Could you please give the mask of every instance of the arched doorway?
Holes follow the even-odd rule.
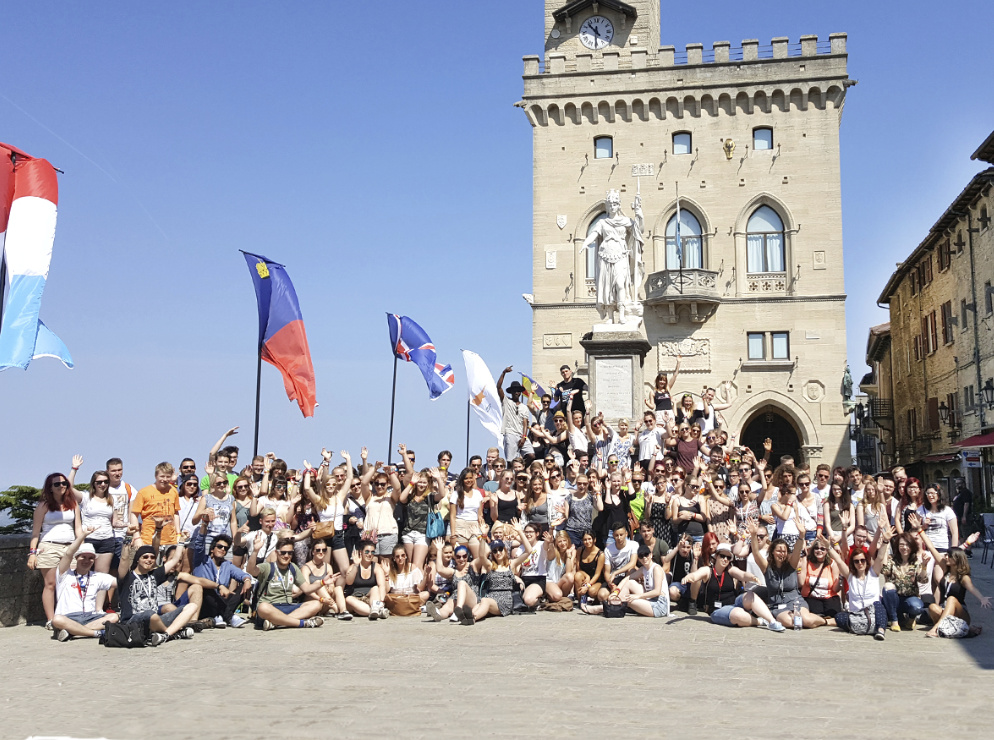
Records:
[[[772,440],[772,449],[769,461],[771,469],[779,465],[780,458],[784,455],[791,455],[797,463],[802,462],[801,439],[795,426],[779,407],[769,405],[760,408],[752,414],[744,425],[741,440],[742,445],[751,449],[760,458],[763,454],[763,441],[768,438]]]

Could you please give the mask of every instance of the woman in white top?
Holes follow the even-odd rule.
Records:
[[[188,541],[194,533],[195,526],[193,518],[200,501],[200,482],[196,474],[187,474],[180,477],[177,488],[179,497],[180,510],[179,514],[180,524],[178,535],[180,540]],[[227,479],[225,475],[225,483]]]
[[[60,473],[51,473],[46,477],[38,504],[34,513],[32,534],[27,568],[40,570],[44,578],[42,601],[46,617],[46,628],[51,630],[51,621],[55,614],[56,569],[64,553],[82,531],[80,511],[67,476]]]
[[[422,605],[428,601],[429,595],[423,571],[419,568],[413,567],[409,559],[405,548],[403,544],[398,543],[394,548],[386,574],[387,578],[386,588],[388,594],[406,595],[417,594]]]
[[[856,508],[856,524],[866,526],[868,537],[873,538],[879,526],[887,526],[890,521],[887,505],[884,501],[878,482],[873,477],[866,477],[864,481],[864,492],[863,499]]]
[[[345,461],[344,465],[337,467],[317,483],[320,495],[316,490],[310,467],[305,459],[304,463],[305,469],[301,491],[311,501],[320,523],[333,522],[334,535],[325,539],[329,546],[337,572],[343,573],[350,567],[344,534],[344,518],[346,511],[346,500],[351,490],[354,477],[350,454],[344,450],[340,452]],[[324,463],[321,468],[326,468],[331,458],[331,453],[323,449]]]
[[[93,472],[90,483],[90,489],[87,493],[79,491],[73,487],[73,492],[80,506],[81,524],[84,528],[93,528],[92,532],[84,540],[93,546],[96,554],[93,572],[109,573],[115,549],[114,528],[114,502],[109,493],[109,476],[105,470]]]
[[[472,468],[465,468],[458,477],[455,486],[455,490],[450,497],[449,517],[450,531],[455,544],[468,546],[474,560],[480,557],[480,542],[487,529],[483,516],[484,492],[476,487],[476,474]]]
[[[889,527],[882,526],[878,529],[870,549],[876,548],[876,554],[871,566],[869,559],[869,550],[855,546],[850,553],[848,564],[832,547],[828,549],[829,556],[834,560],[839,569],[841,576],[848,581],[848,609],[841,611],[835,617],[837,626],[844,631],[852,632],[851,615],[858,612],[872,613],[874,618],[874,638],[879,641],[884,640],[887,623],[886,610],[881,600],[880,581],[879,576],[889,549],[888,544],[894,531]],[[883,538],[883,545],[879,542]]]
[[[554,548],[553,557],[548,560],[546,591],[550,602],[558,601],[572,592],[576,568],[575,563],[576,552],[569,536],[565,530],[559,530],[554,537]]]
[[[369,494],[364,522],[363,538],[371,539],[375,530],[376,551],[380,566],[385,570],[388,566],[394,547],[399,542],[399,528],[393,512],[403,488],[394,468],[386,468],[378,462],[367,470],[361,477],[364,495],[368,490]]]

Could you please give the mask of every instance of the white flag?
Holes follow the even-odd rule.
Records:
[[[466,371],[469,401],[484,428],[493,434],[499,443],[502,441],[501,429],[502,425],[502,405],[498,396],[495,382],[491,373],[482,358],[472,351],[462,350]]]

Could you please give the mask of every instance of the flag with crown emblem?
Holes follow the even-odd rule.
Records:
[[[462,350],[466,370],[466,374],[469,402],[483,427],[492,434],[500,443],[502,439],[501,429],[502,425],[502,406],[492,374],[482,358],[477,354],[468,350]]]

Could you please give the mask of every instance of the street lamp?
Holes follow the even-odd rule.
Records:
[[[944,400],[938,407],[938,411],[941,422],[944,424],[948,423],[950,411]]]
[[[994,379],[988,378],[985,384],[981,389],[984,401],[986,404],[988,409],[994,409]]]

